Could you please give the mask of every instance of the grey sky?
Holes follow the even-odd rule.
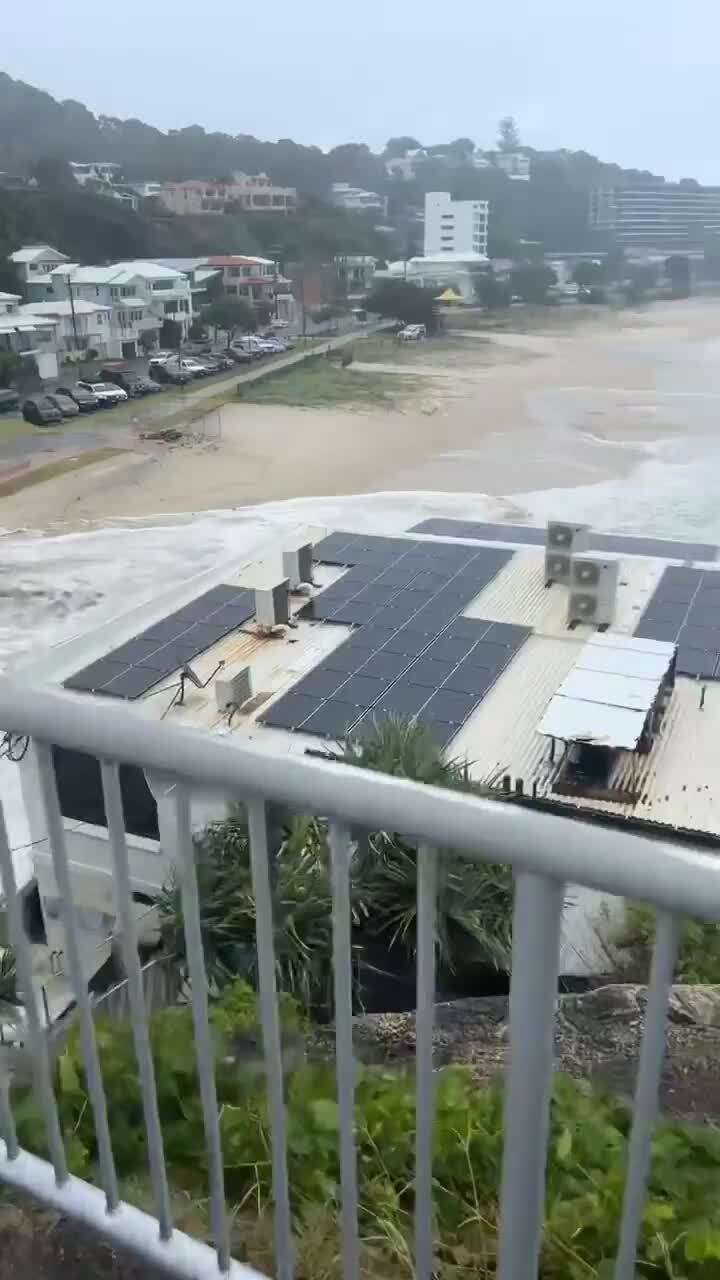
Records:
[[[379,149],[391,134],[410,133],[428,143],[469,135],[480,145],[492,145],[499,116],[515,114],[523,141],[540,148],[581,148],[621,163],[720,184],[720,163],[714,130],[720,104],[720,11],[716,0],[519,0],[506,4],[475,0],[369,0],[356,5],[337,0],[216,0],[126,0],[98,7],[97,0],[40,0],[32,9],[38,26],[34,31],[28,6],[8,3],[3,11],[0,68],[61,98],[73,96],[97,112],[141,119],[165,129],[199,122],[203,127],[330,146],[347,141],[364,141]]]

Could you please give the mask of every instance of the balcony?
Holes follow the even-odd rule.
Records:
[[[544,1188],[561,924],[565,885],[573,882],[610,894],[651,901],[656,909],[657,936],[629,1142],[614,1280],[632,1280],[642,1219],[680,915],[720,918],[720,877],[716,858],[683,846],[387,776],[294,754],[278,756],[219,737],[143,719],[132,708],[91,697],[19,685],[0,679],[0,723],[27,738],[42,801],[54,876],[62,903],[66,961],[75,992],[88,1089],[95,1118],[101,1188],[69,1175],[41,1013],[32,997],[26,1002],[27,1041],[47,1133],[49,1162],[19,1148],[7,1088],[0,1090],[0,1179],[103,1232],[178,1277],[258,1279],[256,1272],[230,1258],[224,1187],[224,1171],[189,803],[194,788],[225,789],[247,805],[256,914],[257,966],[271,1133],[276,1275],[284,1280],[294,1274],[281,1037],[276,992],[267,806],[274,801],[330,819],[338,1140],[342,1196],[342,1273],[349,1280],[359,1277],[358,1188],[354,1120],[355,1066],[352,1041],[350,892],[354,828],[405,832],[419,843],[417,902],[416,1129],[414,1191],[414,1275],[429,1280],[433,1273],[433,1037],[438,865],[447,847],[472,860],[511,863],[515,877],[510,1033],[512,1054],[506,1086],[497,1273],[501,1280],[529,1280],[537,1275],[544,1213]],[[205,1133],[213,1248],[173,1228],[143,984],[130,894],[131,872],[119,781],[120,762],[140,764],[161,779],[160,846],[173,851],[182,898],[197,1068]],[[108,829],[108,858],[127,976],[127,990],[147,1134],[147,1155],[156,1202],[156,1217],[121,1203],[91,1005],[83,977],[71,873],[50,743],[89,753],[100,759]],[[32,991],[32,954],[24,931],[4,822],[0,819],[0,865],[21,990]]]

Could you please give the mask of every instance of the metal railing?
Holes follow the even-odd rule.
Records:
[[[510,862],[515,876],[510,1024],[511,1059],[506,1086],[498,1271],[501,1280],[529,1280],[539,1272],[561,922],[566,882],[653,903],[657,909],[657,936],[638,1072],[615,1279],[631,1280],[643,1209],[664,1044],[668,1002],[677,948],[677,918],[685,914],[720,919],[720,866],[715,858],[682,846],[297,755],[273,754],[184,728],[140,720],[131,707],[53,690],[22,687],[0,679],[0,726],[31,736],[67,935],[67,962],[75,987],[88,1090],[95,1119],[102,1190],[69,1176],[40,1015],[30,999],[27,1014],[37,1093],[45,1119],[51,1164],[19,1149],[9,1108],[3,1106],[0,1178],[76,1216],[180,1276],[253,1275],[229,1256],[221,1145],[190,817],[190,792],[195,784],[228,790],[247,804],[255,896],[260,1008],[271,1119],[276,1276],[291,1280],[293,1256],[280,1028],[276,995],[266,807],[269,800],[329,818],[332,867],[335,1023],[342,1205],[342,1249],[345,1280],[359,1277],[358,1199],[355,1143],[351,984],[350,887],[353,826],[399,831],[419,841],[416,1077],[415,1269],[418,1280],[432,1277],[433,1022],[438,848],[452,848],[471,860]],[[159,772],[167,783],[160,816],[162,846],[176,852],[191,986],[195,1045],[207,1150],[213,1249],[174,1230],[135,931],[118,770],[119,762],[132,762]],[[52,743],[94,754],[101,761],[117,913],[128,978],[128,996],[147,1129],[149,1161],[157,1218],[119,1202],[101,1071],[77,944],[71,878],[51,756]],[[4,822],[0,822],[0,862],[21,989],[32,992],[29,949],[22,928]]]

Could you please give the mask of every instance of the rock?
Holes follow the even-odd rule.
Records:
[[[672,987],[670,1000],[669,1017],[674,1022],[711,1027],[720,1027],[720,985],[679,984]]]
[[[610,984],[585,993],[561,998],[561,1006],[564,1013],[572,1019],[574,1014],[578,1014],[585,1018],[601,1021],[620,1018],[629,1019],[637,1018],[642,1012],[643,1006],[641,993],[646,993],[646,988],[630,984]]]

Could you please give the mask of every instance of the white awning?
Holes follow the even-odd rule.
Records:
[[[583,648],[576,662],[552,698],[538,728],[539,733],[568,741],[584,742],[606,747],[632,750],[637,747],[645,724],[674,658],[675,646],[667,642],[647,641],[611,633],[601,633],[591,638]]]

